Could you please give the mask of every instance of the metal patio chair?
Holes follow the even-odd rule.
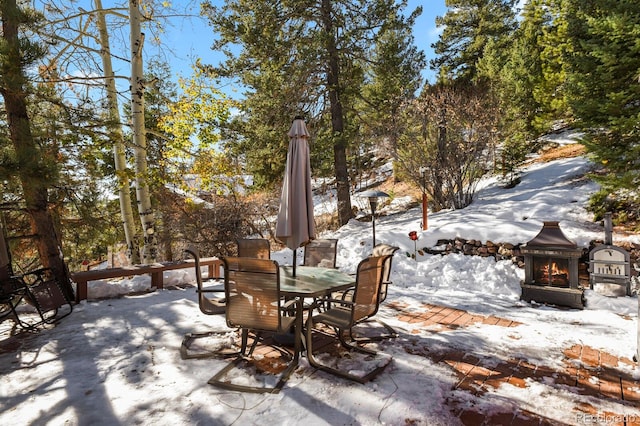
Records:
[[[191,247],[183,250],[194,259],[198,298],[199,307],[202,313],[209,315],[223,314],[225,311],[224,288],[222,282],[211,282],[208,284],[217,284],[217,285],[205,287],[202,276],[199,251],[195,248]],[[213,298],[207,296],[217,293],[219,297]]]
[[[270,259],[270,244],[268,239],[260,238],[246,238],[242,239],[237,239],[237,249],[238,257],[247,257],[263,259]]]
[[[316,239],[310,241],[304,248],[303,266],[319,267],[336,268],[338,239]],[[325,308],[322,304],[315,304],[316,308],[321,312]],[[307,310],[310,306],[306,306]]]
[[[337,247],[338,239],[316,239],[311,241],[306,245],[304,247],[304,254],[303,265],[308,266],[316,266],[332,268],[336,268],[337,252]]]
[[[226,307],[224,296],[224,287],[222,282],[208,282],[206,287],[202,277],[199,250],[193,247],[189,247],[183,251],[192,257],[194,261],[196,280],[197,286],[196,290],[198,299],[198,305],[201,312],[206,315],[215,315],[224,314]],[[190,352],[191,345],[197,339],[205,338],[217,334],[223,334],[227,331],[209,331],[211,332],[193,333],[187,333],[184,337],[182,342],[180,351],[182,359],[207,358],[217,356],[224,356],[235,355],[235,353],[230,353],[200,352],[194,353]],[[217,297],[210,297],[216,295],[217,293]]]
[[[387,256],[383,264],[382,279],[380,287],[380,303],[384,302],[387,298],[388,288],[392,283],[390,278],[393,256],[400,248],[386,244],[378,244],[373,248],[372,256]],[[369,320],[377,322],[386,329],[387,333],[368,337],[360,337],[355,339],[356,341],[363,342],[379,341],[385,339],[398,337],[398,332],[380,318],[376,317]]]
[[[71,313],[73,309],[73,303],[67,294],[56,279],[51,268],[42,268],[19,275],[13,272],[11,260],[11,256],[2,227],[0,227],[0,320],[11,316],[16,324],[24,329],[31,329],[44,324],[54,324]],[[27,315],[21,316],[22,310],[18,309],[23,302],[32,306],[37,312],[39,319],[33,320]],[[65,272],[68,277],[68,272],[65,265]]]
[[[374,247],[371,257],[386,256],[383,266],[382,275],[382,281],[380,285],[380,305],[387,299],[388,288],[392,283],[391,279],[390,279],[393,256],[395,252],[399,250],[399,247],[393,246],[386,244],[379,244]],[[386,339],[399,337],[397,331],[378,317],[374,317],[365,321],[366,322],[374,321],[381,325],[387,331],[383,334],[379,334],[375,336],[361,337],[353,338],[360,343],[378,341]],[[351,300],[353,294],[353,290],[347,290],[340,296],[344,300]]]
[[[241,348],[239,356],[209,380],[209,384],[222,388],[239,391],[261,393],[278,393],[297,365],[301,348],[302,308],[300,299],[285,301],[280,290],[280,271],[278,263],[272,260],[241,257],[228,257],[222,259],[224,265],[226,306],[226,322],[229,327],[241,329]],[[227,377],[230,371],[249,361],[254,360],[252,356],[257,344],[262,341],[265,334],[285,333],[294,328],[294,354],[290,355],[287,351],[271,344],[283,356],[291,358],[288,365],[280,374],[277,383],[271,387],[250,386],[232,383]],[[248,349],[249,331],[254,333],[253,341]]]
[[[43,268],[20,275],[12,275],[10,265],[1,265],[0,270],[0,315],[0,320],[10,316],[22,329],[32,329],[45,324],[54,324],[70,314],[73,309],[73,303],[67,297],[57,280],[53,277],[51,269]],[[38,315],[38,319],[32,320],[18,308],[23,302],[35,308]]]
[[[336,331],[336,335],[343,347],[372,355],[376,355],[375,351],[358,346],[357,341],[353,336],[352,331],[353,327],[373,317],[377,313],[380,302],[380,287],[385,263],[390,255],[369,257],[360,262],[357,269],[356,281],[351,300],[335,299],[329,300],[332,304],[330,308],[324,312],[308,316],[306,326],[306,333],[307,355],[310,365],[321,370],[352,380],[363,383],[373,378],[385,368],[388,363],[377,367],[372,371],[363,376],[358,375],[317,362],[313,353],[313,333],[316,325],[321,323],[330,326]]]

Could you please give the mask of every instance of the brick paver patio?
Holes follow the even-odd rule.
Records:
[[[565,386],[578,394],[593,396],[594,404],[581,404],[576,413],[576,424],[640,425],[640,417],[632,418],[624,413],[616,413],[600,408],[596,401],[609,402],[614,399],[624,406],[640,407],[640,381],[636,380],[627,372],[638,366],[630,359],[617,357],[592,347],[577,344],[563,350],[565,369],[559,371],[554,368],[531,364],[521,359],[516,358],[490,366],[483,365],[484,359],[471,353],[457,350],[423,351],[423,355],[438,363],[443,363],[453,370],[459,379],[455,388],[480,396],[491,388],[496,389],[505,383],[522,388],[529,386],[534,382],[545,382],[551,376],[556,386]],[[493,316],[474,315],[465,311],[436,305],[423,305],[424,309],[417,312],[403,312],[403,306],[396,304],[389,305],[398,312],[398,319],[416,326],[415,330],[427,328],[435,333],[481,323],[509,327],[518,326],[517,322]],[[451,401],[451,408],[465,425],[558,425],[541,414],[525,410],[509,409],[503,413],[495,411],[488,415],[469,407],[458,407],[455,401]],[[620,369],[623,365],[629,368]]]
[[[612,412],[605,407],[616,406],[640,408],[640,381],[634,379],[629,372],[638,367],[631,359],[618,357],[586,345],[576,344],[563,350],[563,368],[532,364],[523,359],[514,358],[489,364],[485,356],[453,348],[435,349],[405,344],[404,349],[411,354],[425,357],[451,370],[458,379],[452,390],[470,393],[480,399],[486,393],[507,384],[524,389],[539,383],[549,384],[551,378],[554,387],[568,393],[590,396],[589,403],[575,404],[576,424],[640,426],[640,417],[634,418],[622,412]],[[385,305],[386,312],[392,311],[398,320],[411,325],[410,333],[430,332],[437,333],[458,329],[480,323],[514,328],[521,323],[494,316],[475,315],[465,311],[448,307],[428,304],[422,305],[421,309],[409,311],[402,304],[393,303]],[[466,425],[559,425],[556,421],[544,417],[544,406],[538,412],[517,408],[517,401],[503,408],[493,406],[489,414],[477,407],[468,407],[468,398],[453,399],[448,400],[450,410]],[[20,350],[22,339],[29,338],[29,333],[18,335],[3,335],[0,339],[0,353]],[[262,346],[265,357],[279,357],[279,353]],[[318,342],[317,349],[322,350],[322,342]],[[269,371],[269,366],[265,363],[264,369]],[[325,339],[328,344],[334,339]]]

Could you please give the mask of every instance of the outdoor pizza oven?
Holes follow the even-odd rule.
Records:
[[[582,249],[578,247],[576,243],[568,239],[560,229],[558,221],[545,221],[541,230],[535,237],[520,248],[521,253],[524,257],[525,269],[525,278],[521,285],[522,286],[522,300],[566,306],[582,309],[584,307],[583,290],[579,285],[579,260],[582,255]]]
[[[624,291],[624,295],[631,296],[631,281],[630,254],[625,249],[612,245],[612,233],[613,229],[612,224],[611,213],[606,213],[604,222],[605,234],[605,239],[604,244],[599,245],[592,249],[589,256],[590,287],[595,290],[603,292],[609,290],[610,295],[619,295],[620,290]]]

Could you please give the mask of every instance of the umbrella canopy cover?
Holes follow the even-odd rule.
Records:
[[[311,186],[311,173],[308,141],[309,135],[303,119],[295,118],[288,134],[290,140],[286,164],[279,211],[276,228],[276,237],[290,249],[294,250],[315,238],[315,228],[313,212],[313,196]]]

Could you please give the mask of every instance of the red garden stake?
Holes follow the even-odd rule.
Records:
[[[414,253],[412,257],[417,261],[417,241],[419,237],[417,233],[417,231],[412,231],[408,233],[410,240],[414,241]]]

